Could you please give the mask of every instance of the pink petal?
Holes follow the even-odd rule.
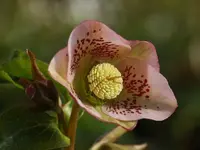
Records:
[[[109,116],[104,114],[98,107],[97,105],[97,107],[93,106],[90,104],[86,102],[79,99],[77,95],[73,92],[71,91],[70,93],[72,97],[78,104],[78,105],[91,115],[95,117],[97,119],[104,122],[113,123],[119,125],[128,130],[132,130],[136,126],[137,122],[133,121],[129,122],[126,121],[126,122],[118,120]]]
[[[156,51],[156,50],[153,44],[149,42],[145,41],[129,41],[132,49],[130,53],[131,53],[131,54],[127,56],[137,58],[141,60],[146,61],[146,63],[147,63],[152,66],[159,72],[160,68],[158,61],[158,57]]]
[[[131,130],[135,127],[137,122],[126,122],[120,121],[106,115],[90,104],[85,101],[79,99],[72,86],[67,80],[66,75],[67,75],[68,59],[68,54],[67,56],[68,51],[67,47],[63,49],[62,49],[59,51],[57,53],[50,62],[48,70],[50,74],[53,79],[61,84],[67,88],[69,92],[72,97],[79,105],[81,107],[87,111],[88,113],[92,115],[96,118],[102,121],[107,122],[114,123],[119,125],[127,129],[127,130]]]
[[[69,82],[72,82],[77,68],[79,68],[82,64],[84,67],[85,63],[85,59],[91,59],[91,57],[96,60],[99,61],[105,60],[108,61],[118,58],[126,53],[130,51],[130,43],[117,34],[112,30],[101,22],[93,21],[84,21],[73,30],[69,38],[68,44],[69,58],[68,79]],[[89,55],[90,57],[89,57],[85,57]]]
[[[76,94],[71,86],[71,85],[67,80],[67,75],[68,61],[68,57],[67,52],[68,54],[68,49],[67,47],[63,49],[62,49],[59,51],[57,53],[53,58],[50,63],[49,66],[48,70],[50,74],[53,79],[61,84],[65,87],[67,88],[71,95],[76,101],[80,106],[81,107],[87,110],[88,112],[96,117],[100,117],[99,113],[92,107],[86,104],[83,104]]]
[[[49,65],[48,70],[52,78],[61,84],[66,87],[69,87],[69,83],[67,82],[67,78],[68,62],[68,48],[66,47],[64,48],[57,52],[58,53],[54,56]]]
[[[175,110],[177,106],[177,102],[175,97],[172,91],[169,86],[167,81],[156,69],[149,65],[144,61],[134,58],[127,58],[120,63],[117,67],[121,72],[123,76],[124,85],[124,89],[115,102],[102,106],[102,111],[108,115],[117,119],[126,121],[137,120],[144,118],[155,120],[163,120],[169,117]]]

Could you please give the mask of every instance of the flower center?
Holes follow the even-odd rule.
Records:
[[[97,97],[103,100],[107,99],[108,100],[116,98],[119,95],[123,88],[123,80],[121,74],[117,68],[112,65],[108,63],[103,63],[97,65],[92,68],[87,77],[88,78],[89,86],[90,91],[94,93]]]

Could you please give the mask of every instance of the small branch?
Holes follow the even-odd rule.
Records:
[[[120,126],[119,126],[117,127],[104,136],[100,141],[94,144],[90,150],[97,150],[103,145],[106,143],[111,143],[115,141],[120,137],[128,131]]]
[[[36,62],[36,58],[34,54],[29,50],[26,50],[27,55],[28,54],[31,64],[32,76],[33,80],[36,80],[46,83],[47,80],[40,70]]]
[[[68,126],[66,135],[70,138],[70,146],[65,149],[67,150],[74,150],[75,148],[76,133],[77,125],[79,114],[79,106],[75,101],[72,108],[72,110]]]

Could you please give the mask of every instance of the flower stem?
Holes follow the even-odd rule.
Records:
[[[72,108],[72,110],[68,126],[66,135],[70,138],[70,146],[65,149],[67,150],[74,150],[75,148],[76,132],[78,119],[79,113],[79,106],[75,101]]]
[[[120,137],[128,131],[120,126],[117,126],[117,127],[108,133],[99,141],[93,145],[90,149],[91,150],[97,150],[103,145],[106,143],[110,143],[111,141],[111,143],[115,141]]]

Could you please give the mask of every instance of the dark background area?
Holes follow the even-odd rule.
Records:
[[[60,49],[65,47],[70,33],[74,26],[87,19],[95,19],[103,22],[125,38],[132,40],[144,40],[151,41],[156,47],[161,67],[161,72],[167,79],[177,98],[179,106],[177,110],[168,120],[161,122],[157,122],[149,120],[140,120],[135,130],[122,137],[120,141],[127,144],[148,142],[148,150],[200,150],[200,54],[200,0],[153,0],[149,1],[145,0],[68,0],[0,0],[0,64],[8,60],[14,50],[19,49],[29,49],[35,53],[38,59],[49,62],[55,53]],[[81,119],[78,126],[77,147],[78,150],[87,150],[95,141],[101,135],[110,130],[114,125],[102,123],[85,113]],[[23,93],[12,85],[0,84],[0,99],[10,98],[16,100],[23,97]],[[18,93],[16,97],[12,96],[12,93]]]

